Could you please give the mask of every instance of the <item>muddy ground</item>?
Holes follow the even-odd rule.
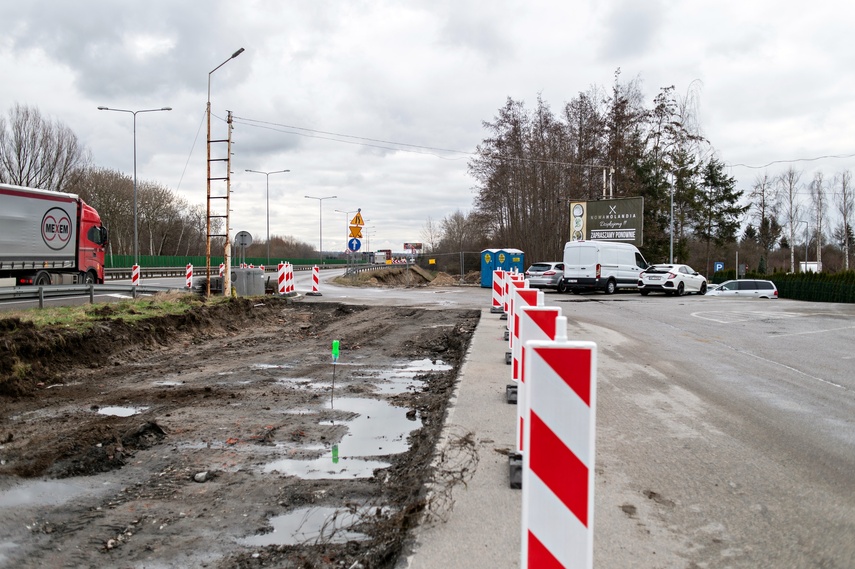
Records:
[[[107,305],[96,328],[82,335],[58,329],[37,332],[22,322],[0,318],[0,568],[105,567],[129,568],[208,567],[214,568],[301,567],[392,568],[414,527],[431,507],[424,487],[435,475],[430,462],[462,360],[480,311],[349,306],[320,300],[269,298],[261,300],[238,299],[220,307],[205,306],[183,317],[165,317],[130,326],[111,320]],[[332,340],[340,341],[340,357],[333,364]]]

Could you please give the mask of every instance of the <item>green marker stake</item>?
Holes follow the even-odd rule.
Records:
[[[331,408],[335,407],[334,406],[334,396],[335,378],[336,364],[340,354],[340,340],[332,340],[333,372],[331,394]],[[337,462],[337,458],[334,458],[334,462]],[[337,453],[337,447],[335,452]]]
[[[333,340],[332,343],[332,354],[333,360],[335,363],[338,359],[340,354],[340,341],[338,340]]]
[[[335,465],[339,462],[339,458],[338,445],[333,445],[332,450],[332,461]]]

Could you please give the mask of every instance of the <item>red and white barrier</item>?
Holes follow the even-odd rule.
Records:
[[[132,267],[132,286],[139,286],[140,282],[140,266],[135,263]]]
[[[286,290],[286,276],[285,265],[282,261],[278,265],[278,272],[277,270],[278,278],[278,286],[277,290],[280,295],[285,294]]]
[[[523,307],[534,306],[540,306],[544,304],[544,295],[542,291],[525,287],[512,289],[512,293],[511,312],[508,319],[509,337],[509,345],[512,355],[512,371],[511,375],[513,380],[517,381],[522,371],[518,365],[521,346],[519,340],[519,321],[520,311]]]
[[[491,313],[500,313],[504,312],[503,304],[504,284],[504,278],[505,272],[501,269],[497,269],[493,271],[492,282],[492,298]]]
[[[522,532],[521,567],[534,569],[555,568],[593,568],[593,540],[595,429],[597,350],[594,342],[570,341],[566,340],[566,318],[560,317],[557,322],[558,336],[555,341],[529,341],[526,346],[526,384],[528,391],[529,410],[524,445],[522,481]]]
[[[508,307],[507,311],[508,315],[508,321],[507,325],[509,332],[508,339],[510,348],[513,344],[513,318],[514,306],[516,299],[516,291],[521,290],[526,288],[526,283],[524,280],[511,278],[508,284],[507,291],[508,289]]]
[[[192,288],[193,268],[192,264],[187,264],[186,267],[186,288]]]
[[[543,306],[542,295],[538,304],[531,306],[522,306],[517,312],[516,325],[517,341],[514,346],[515,352],[513,370],[519,373],[514,378],[518,385],[517,396],[517,425],[516,452],[522,453],[525,447],[524,436],[526,424],[525,419],[529,409],[526,388],[525,366],[526,354],[526,343],[530,341],[555,341],[557,331],[557,319],[561,314],[561,308],[553,306]]]
[[[312,269],[312,291],[305,294],[315,296],[323,296],[319,291],[319,267],[315,264]]]
[[[293,266],[291,263],[287,263],[287,286],[286,288],[289,293],[296,291]]]
[[[219,271],[218,273],[220,278],[224,277],[225,270],[225,266],[224,263],[220,263],[219,266]]]

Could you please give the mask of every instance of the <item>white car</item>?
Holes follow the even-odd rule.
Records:
[[[667,295],[675,295],[680,296],[692,292],[703,295],[707,292],[707,279],[687,265],[679,264],[661,264],[650,266],[641,273],[637,284],[639,292],[644,296],[652,292],[663,292]]]
[[[710,289],[707,293],[708,296],[724,296],[732,298],[755,298],[778,299],[778,292],[776,286],[772,281],[764,280],[744,279],[727,281]]]

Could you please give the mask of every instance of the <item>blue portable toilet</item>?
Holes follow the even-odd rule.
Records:
[[[507,271],[513,271],[524,272],[524,252],[518,249],[507,248],[505,249],[486,249],[481,252],[481,287],[486,288],[492,288],[493,271],[499,269]]]

